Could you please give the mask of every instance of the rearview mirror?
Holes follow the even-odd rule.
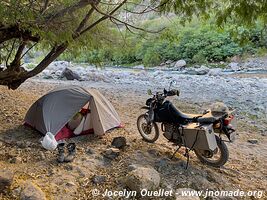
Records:
[[[170,83],[169,88],[170,91],[171,89],[171,88],[174,84],[175,86],[177,82],[174,80],[173,79]]]
[[[151,89],[148,89],[147,92],[148,95],[152,95],[152,93]]]

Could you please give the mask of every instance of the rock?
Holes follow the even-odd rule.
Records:
[[[76,186],[76,184],[75,183],[70,181],[71,182],[67,182],[66,185],[66,186],[73,187],[71,186]]]
[[[144,65],[137,65],[139,66],[134,66],[133,69],[137,69],[144,70],[145,69]]]
[[[68,171],[72,171],[74,169],[73,165],[69,164],[68,164],[64,166],[64,169]]]
[[[258,144],[258,140],[256,139],[249,139],[246,141],[252,144]]]
[[[48,70],[55,71],[59,70],[62,71],[66,68],[68,67],[72,67],[72,64],[70,62],[64,61],[55,61],[51,63],[47,68]]]
[[[218,76],[222,74],[222,69],[220,68],[212,68],[214,69],[210,69],[208,73],[209,76]]]
[[[205,66],[201,66],[200,68],[190,68],[186,70],[186,74],[193,75],[204,75],[208,74],[209,70],[210,70],[209,68]]]
[[[123,149],[126,145],[126,138],[124,137],[117,137],[115,138],[114,138],[111,144],[113,144],[111,145],[119,149]]]
[[[129,165],[127,168],[129,171],[132,171],[138,168],[138,166],[134,164]]]
[[[176,194],[176,200],[200,200],[200,198],[196,196],[190,195],[192,191],[194,194],[194,192],[196,193],[198,192],[190,188],[179,188],[180,189],[176,190],[175,196]]]
[[[26,147],[32,147],[33,145],[34,144],[29,141],[28,141],[25,143]]]
[[[19,187],[17,188],[12,190],[12,195],[15,197],[19,197],[21,192],[21,187]]]
[[[9,160],[11,164],[12,163],[15,164],[22,163],[22,158],[18,156],[17,156],[15,157],[14,157]]]
[[[95,151],[92,149],[88,147],[86,150],[86,154],[90,155],[95,154]]]
[[[83,76],[87,74],[87,72],[86,68],[82,67],[76,67],[72,70],[81,76]]]
[[[125,182],[125,184],[130,190],[139,192],[143,189],[145,188],[148,190],[155,190],[159,187],[160,183],[160,175],[154,168],[146,167],[139,167],[134,170],[130,171],[127,176]]]
[[[169,65],[173,63],[173,61],[172,60],[168,60],[164,63],[168,65]]]
[[[156,157],[160,156],[160,152],[156,149],[148,149],[147,152],[152,155]]]
[[[64,77],[68,80],[76,80],[74,79],[79,80],[82,78],[77,73],[72,71],[72,70],[68,68],[64,68],[66,69],[62,72],[61,77],[64,78]]]
[[[106,180],[106,176],[99,175],[95,175],[92,179],[92,182],[95,184],[100,184],[105,182]]]
[[[177,70],[179,70],[185,67],[187,63],[186,62],[185,60],[179,60],[175,63],[174,68]]]
[[[237,55],[233,57],[229,60],[232,62],[241,62],[242,58],[241,60],[241,56]]]
[[[10,187],[12,185],[13,181],[14,175],[11,171],[2,169],[0,169],[0,194],[3,190],[4,191]]]
[[[24,185],[23,189],[21,193],[20,199],[23,200],[46,200],[46,198],[44,192],[37,186],[31,182],[30,181],[26,181]]]
[[[231,64],[230,62],[228,66],[233,70],[236,71],[240,70],[240,68],[239,63],[234,62],[231,62]]]
[[[4,146],[3,142],[0,141],[0,147]]]
[[[104,153],[104,157],[111,159],[114,159],[119,156],[120,152],[120,150],[116,148],[108,148]]]
[[[45,154],[42,152],[40,152],[40,158],[41,160],[45,160],[46,158]]]
[[[19,142],[16,142],[16,145],[20,148],[26,148],[27,147],[25,142],[21,141],[17,141]]]
[[[208,73],[210,69],[207,67],[203,65],[199,68],[198,67],[197,73],[198,71],[198,75],[204,75],[208,74]]]
[[[161,172],[161,171],[166,169],[168,166],[168,158],[162,158],[160,159],[159,159],[156,161],[154,166],[155,166],[157,170]]]

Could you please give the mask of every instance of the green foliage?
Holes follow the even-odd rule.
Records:
[[[108,45],[104,45],[104,48],[100,48],[88,51],[81,51],[78,58],[71,58],[77,61],[87,62],[98,65],[98,63],[105,64],[127,65],[133,63],[141,63],[147,66],[156,66],[163,62],[170,60],[175,61],[180,59],[184,59],[190,63],[201,63],[225,61],[231,57],[245,53],[257,53],[259,48],[264,49],[267,45],[267,35],[262,29],[263,25],[259,23],[254,29],[245,28],[241,26],[237,28],[230,26],[220,29],[210,22],[210,25],[203,24],[193,20],[193,21],[185,26],[181,26],[176,23],[180,19],[174,18],[172,22],[157,19],[152,20],[150,24],[148,19],[144,22],[144,26],[150,29],[161,26],[163,22],[167,28],[158,34],[144,34],[140,35],[136,34],[131,34],[127,32],[123,32],[124,40],[119,40],[118,44]]]
[[[231,24],[235,23],[238,27],[240,24],[253,25],[258,19],[263,20],[265,24],[267,21],[267,16],[266,12],[267,8],[267,1],[263,0],[221,0],[217,1],[213,0],[189,0],[185,1],[177,0],[161,0],[161,11],[166,13],[171,12],[175,12],[181,19],[185,21],[189,21],[196,16],[200,17],[204,19],[210,18],[214,18],[218,25],[228,24],[229,21]]]
[[[240,54],[242,52],[242,48],[236,43],[235,43],[227,32],[219,32],[213,29],[215,27],[207,28],[205,27],[198,30],[191,29],[190,31],[186,31],[181,38],[178,50],[178,54],[182,55],[182,57],[187,59],[188,61],[195,62],[199,63],[207,61],[222,61],[229,57]]]
[[[127,32],[123,32],[126,39],[110,46],[105,46],[105,48],[96,50],[102,52],[101,54],[106,56],[100,56],[94,52],[90,57],[88,53],[83,52],[80,54],[88,59],[83,60],[94,64],[95,62],[110,63],[121,65],[126,65],[132,63],[141,63],[147,66],[156,66],[163,62],[170,60],[175,61],[180,59],[184,59],[190,63],[201,63],[225,61],[230,58],[236,55],[249,54],[253,54],[257,53],[259,48],[264,49],[266,48],[267,40],[266,32],[262,31],[264,26],[260,23],[256,24],[255,28],[251,28],[228,26],[221,29],[215,26],[211,21],[209,26],[194,20],[184,26],[177,25],[178,18],[173,18],[172,22],[156,19],[152,20],[151,26],[156,27],[162,26],[162,22],[167,28],[158,34],[144,34],[140,35],[130,34]],[[147,28],[150,28],[148,20],[143,23]]]

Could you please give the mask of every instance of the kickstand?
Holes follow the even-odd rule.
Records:
[[[182,146],[178,146],[178,147],[173,154],[171,158],[171,161],[173,159],[175,155],[181,147]]]
[[[189,161],[190,157],[188,148],[186,148],[186,151],[185,156],[187,157],[187,161],[185,169],[187,170],[189,165]]]

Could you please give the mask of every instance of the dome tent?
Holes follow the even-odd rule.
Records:
[[[36,101],[30,108],[27,113],[25,117],[25,123],[43,134],[50,132],[55,136],[56,140],[58,140],[70,137],[73,135],[69,133],[64,135],[64,130],[62,133],[62,130],[67,127],[65,126],[72,118],[76,113],[80,111],[83,107],[89,103],[91,112],[90,117],[90,124],[91,130],[97,135],[102,135],[108,130],[116,127],[120,127],[121,123],[119,116],[115,109],[112,105],[101,93],[94,89],[87,90],[81,87],[77,86],[68,86],[54,89]]]

